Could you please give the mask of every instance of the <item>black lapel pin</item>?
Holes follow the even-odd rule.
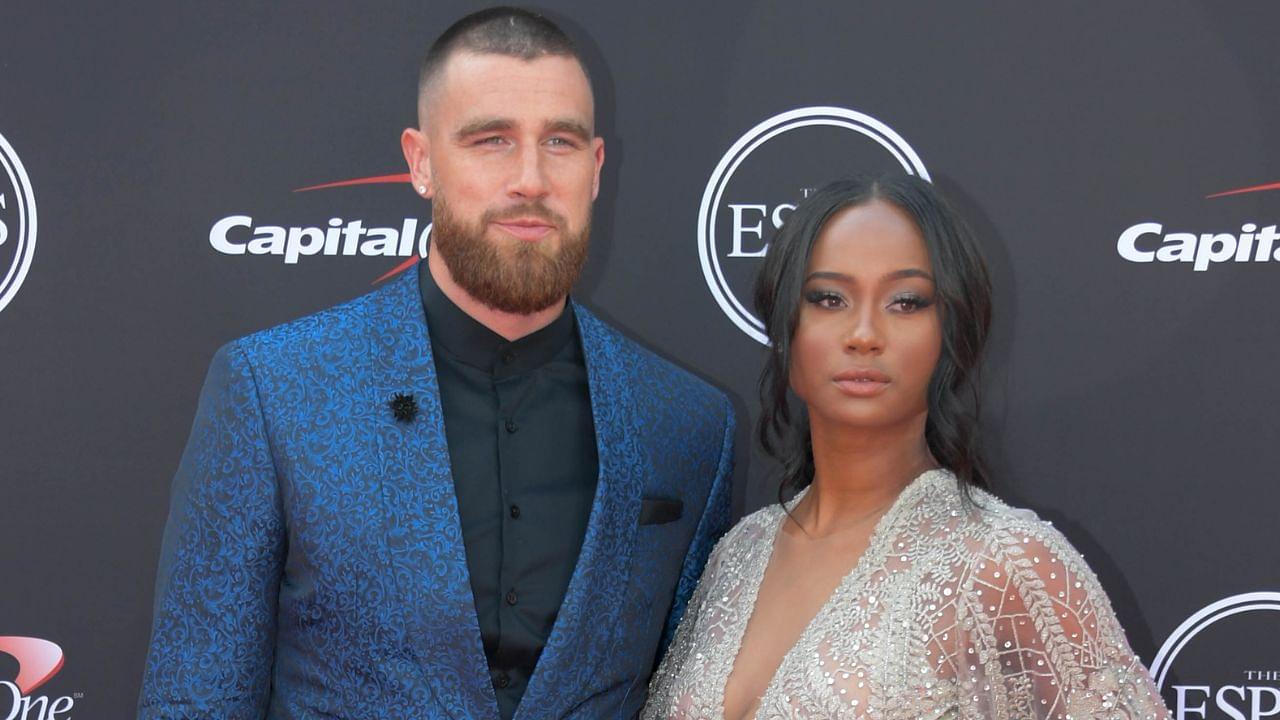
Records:
[[[409,423],[413,422],[418,412],[418,406],[413,394],[397,393],[388,403],[396,420],[400,422]]]

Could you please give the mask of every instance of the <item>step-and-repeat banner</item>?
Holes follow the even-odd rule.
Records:
[[[565,0],[544,6],[581,43],[592,70],[607,157],[588,267],[576,297],[639,341],[728,391],[741,418],[734,509],[739,515],[773,501],[776,472],[751,441],[763,347],[747,289],[776,228],[809,190],[841,175],[901,168],[935,182],[976,226],[996,279],[996,326],[986,372],[985,437],[1001,495],[1055,522],[1097,571],[1137,652],[1151,667],[1169,704],[1189,718],[1280,718],[1280,566],[1276,541],[1280,332],[1275,301],[1280,281],[1280,69],[1274,46],[1280,6],[1270,3],[914,4],[755,2],[611,3]],[[296,3],[5,4],[0,21],[0,720],[123,718],[133,713],[148,639],[153,581],[169,490],[211,354],[226,341],[368,292],[412,264],[424,247],[430,209],[405,182],[398,133],[413,122],[417,62],[433,37],[474,6],[462,3]]]

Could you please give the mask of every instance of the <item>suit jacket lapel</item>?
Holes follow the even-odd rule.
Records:
[[[369,317],[374,385],[371,400],[384,405],[373,433],[376,442],[370,471],[381,475],[386,540],[399,597],[385,598],[392,616],[403,619],[410,658],[417,660],[424,678],[405,678],[412,686],[425,680],[431,688],[435,706],[457,718],[497,718],[498,710],[485,659],[469,579],[434,364],[426,322],[414,272],[406,272],[378,293]],[[397,393],[412,394],[418,413],[411,422],[397,420],[388,404]]]
[[[618,633],[618,614],[624,603],[640,505],[643,459],[634,437],[639,433],[629,378],[635,368],[613,334],[600,320],[575,303],[574,307],[586,364],[599,463],[597,490],[579,558],[549,638],[517,711],[516,719],[561,716],[583,698],[583,693],[592,686],[596,667],[610,653]]]

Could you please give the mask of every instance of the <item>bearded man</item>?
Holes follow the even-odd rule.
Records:
[[[433,228],[427,261],[373,293],[341,306],[229,343],[213,358],[189,442],[174,481],[158,576],[152,639],[138,712],[142,718],[633,718],[644,703],[648,677],[678,621],[713,543],[727,525],[734,418],[725,396],[623,337],[567,296],[584,262],[605,147],[594,131],[593,96],[585,66],[569,38],[549,20],[525,11],[499,7],[463,18],[437,40],[422,63],[418,126],[400,138],[416,191],[432,201]]]

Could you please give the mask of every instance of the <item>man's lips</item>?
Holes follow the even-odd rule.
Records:
[[[495,226],[521,240],[532,241],[540,240],[555,230],[555,225],[544,220],[533,218],[518,218],[492,221]]]
[[[844,371],[836,375],[833,380],[840,392],[856,397],[868,397],[876,395],[883,391],[890,383],[890,377],[882,372],[872,368],[858,368]]]

